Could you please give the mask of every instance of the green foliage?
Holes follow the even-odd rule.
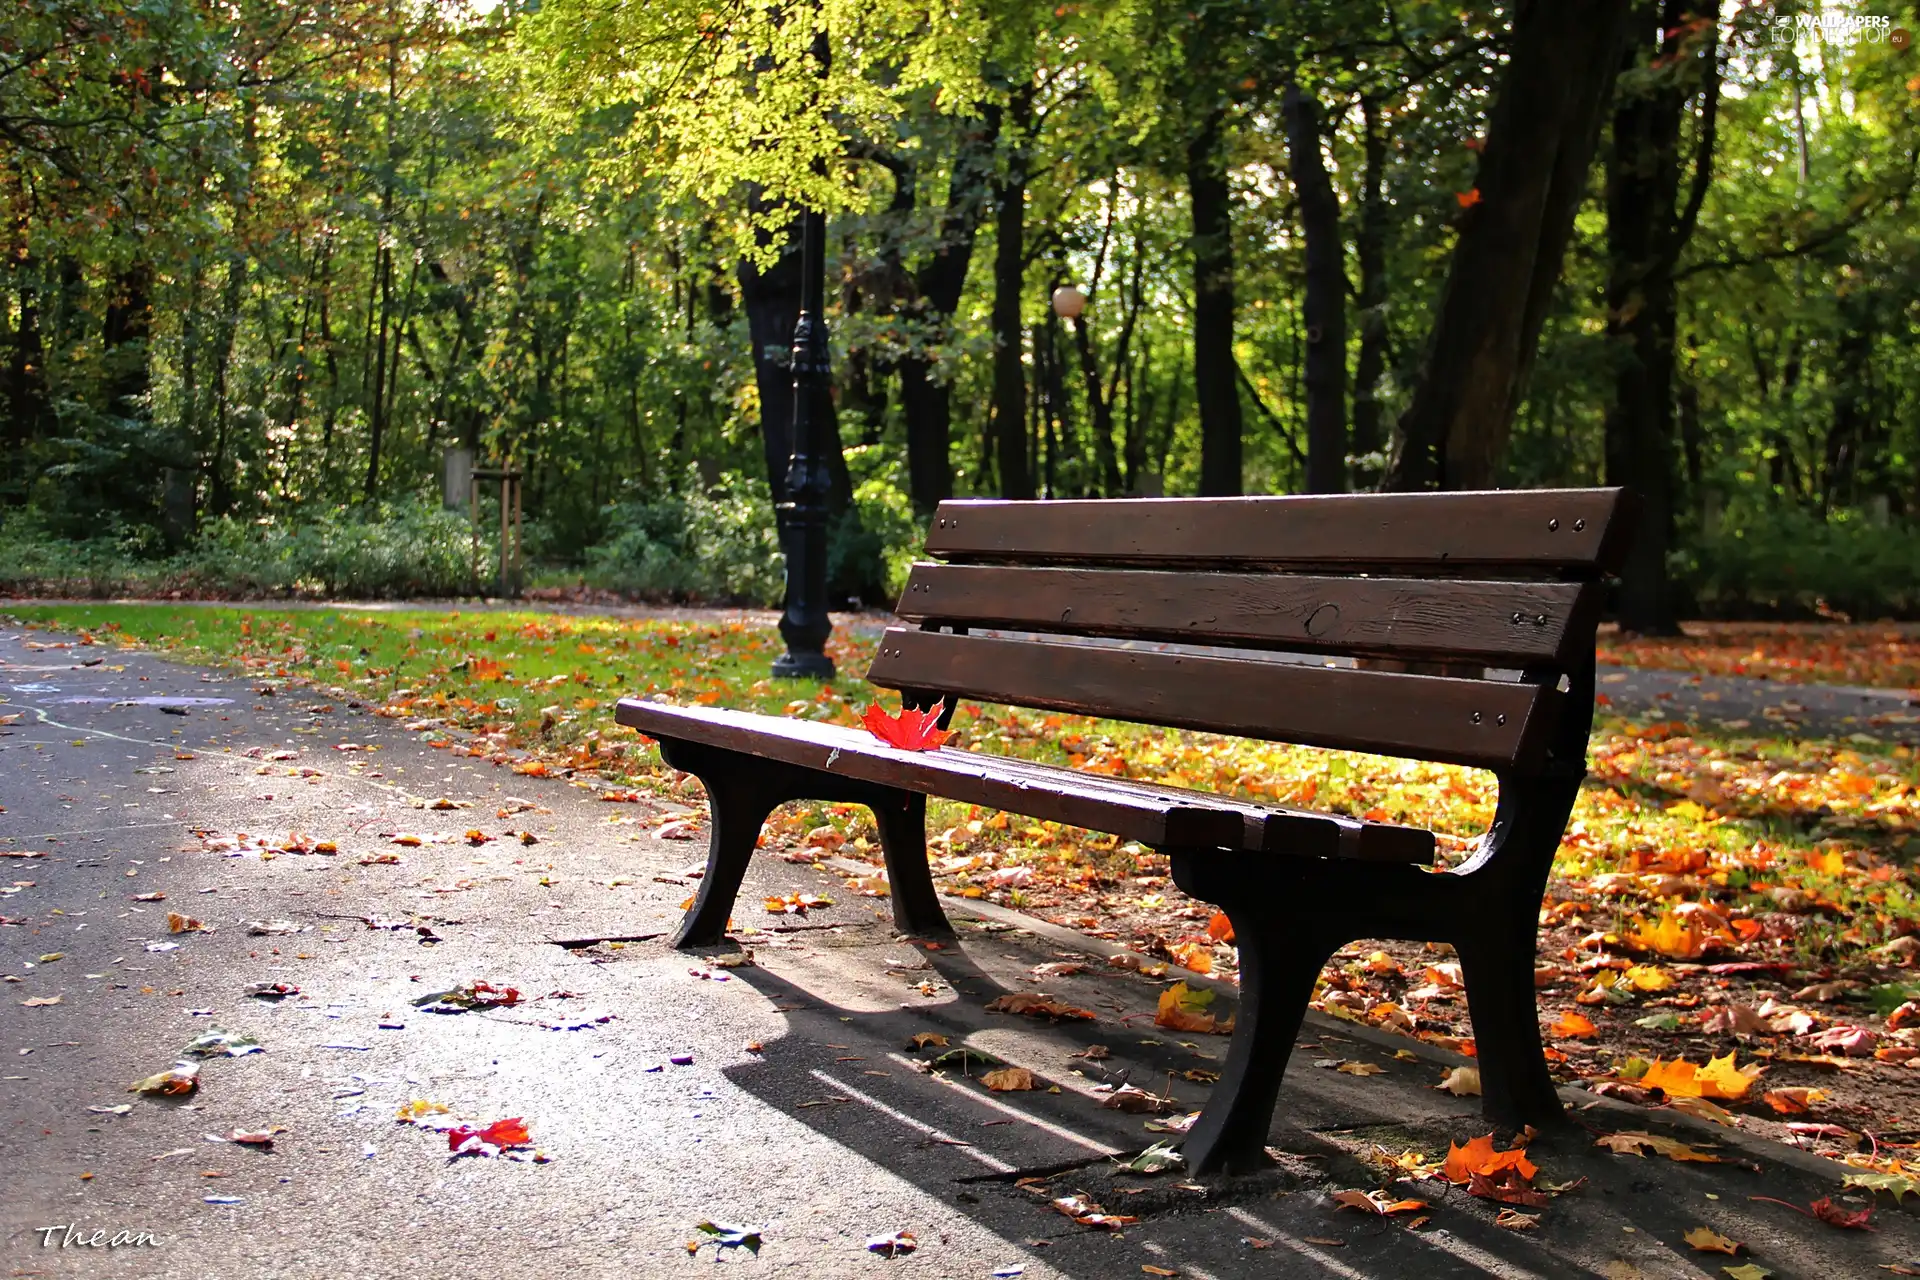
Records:
[[[1716,533],[1699,537],[1674,557],[1673,573],[1701,617],[1811,617],[1835,610],[1861,619],[1920,616],[1920,532],[1909,526],[1880,525],[1855,512],[1843,512],[1830,519],[1787,502],[1739,503],[1730,508]]]
[[[684,491],[616,502],[604,508],[605,539],[587,552],[586,580],[591,585],[654,599],[711,601],[768,606],[779,603],[784,589],[784,567],[769,492],[763,479],[736,473],[724,473],[711,489],[700,484],[698,473],[689,471]]]
[[[446,511],[428,500],[410,499],[367,507],[349,506],[309,513],[290,521],[221,519],[207,524],[187,549],[164,555],[152,529],[139,527],[78,541],[58,536],[24,515],[0,525],[0,589],[23,594],[108,594],[136,591],[245,598],[290,595],[376,598],[460,595],[474,590],[472,529],[463,513]],[[483,575],[498,552],[489,532],[478,543]]]

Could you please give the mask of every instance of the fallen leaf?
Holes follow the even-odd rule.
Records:
[[[1764,1280],[1774,1274],[1770,1269],[1751,1263],[1735,1266],[1726,1266],[1722,1268],[1723,1272],[1734,1280]]]
[[[946,1048],[949,1043],[947,1036],[936,1033],[924,1032],[914,1034],[910,1039],[910,1047],[916,1050],[928,1048]]]
[[[1701,1152],[1677,1140],[1641,1131],[1626,1131],[1598,1136],[1595,1144],[1620,1154],[1631,1154],[1644,1157],[1648,1150],[1680,1162],[1721,1163],[1720,1157]]]
[[[1338,1205],[1381,1216],[1404,1212],[1413,1212],[1427,1207],[1426,1202],[1415,1199],[1393,1200],[1382,1192],[1349,1189],[1333,1191],[1331,1198]]]
[[[1159,1277],[1176,1277],[1181,1274],[1176,1270],[1149,1264],[1141,1264],[1141,1271],[1146,1274]]]
[[[883,1257],[891,1258],[912,1253],[917,1247],[916,1238],[912,1232],[900,1231],[890,1235],[870,1237],[866,1243],[866,1249]]]
[[[1713,1058],[1704,1066],[1697,1066],[1682,1059],[1666,1062],[1656,1058],[1638,1082],[1643,1087],[1661,1089],[1670,1096],[1704,1097],[1725,1100],[1738,1100],[1744,1096],[1761,1069],[1757,1063],[1743,1069],[1735,1068],[1735,1054],[1730,1053],[1722,1058]]]
[[[1184,1166],[1184,1158],[1171,1143],[1159,1142],[1151,1145],[1132,1159],[1118,1165],[1121,1171],[1141,1175],[1153,1175]]]
[[[1123,1084],[1105,1097],[1101,1104],[1102,1108],[1137,1114],[1157,1114],[1171,1109],[1172,1100],[1130,1084]]]
[[[193,1094],[197,1088],[199,1068],[198,1064],[182,1062],[167,1070],[148,1077],[130,1086],[129,1091],[152,1096],[181,1096]]]
[[[1451,1069],[1436,1087],[1458,1097],[1473,1096],[1481,1096],[1482,1090],[1478,1068],[1462,1066]]]
[[[1524,1147],[1515,1147],[1506,1151],[1495,1150],[1492,1133],[1469,1140],[1465,1147],[1451,1142],[1448,1155],[1442,1164],[1440,1172],[1443,1179],[1455,1185],[1467,1185],[1475,1174],[1490,1177],[1507,1170],[1514,1170],[1524,1179],[1530,1181],[1539,1171],[1528,1159]]]
[[[1540,1221],[1539,1215],[1527,1214],[1511,1209],[1503,1209],[1498,1212],[1495,1221],[1496,1226],[1512,1230],[1530,1230],[1536,1228]]]
[[[173,933],[192,932],[196,931],[203,932],[207,931],[205,925],[200,921],[178,912],[170,912],[166,915],[169,932]]]
[[[1745,1246],[1705,1226],[1699,1226],[1685,1233],[1683,1238],[1695,1251],[1710,1252],[1718,1252],[1737,1257]]]
[[[1786,1087],[1767,1091],[1760,1098],[1777,1113],[1785,1115],[1802,1114],[1815,1105],[1826,1100],[1828,1096],[1823,1089],[1803,1087]]]
[[[1028,1015],[1058,1019],[1094,1020],[1096,1015],[1090,1011],[1062,1004],[1043,994],[1029,993],[1009,993],[996,998],[985,1006],[986,1011]]]
[[[248,1034],[231,1032],[218,1028],[211,1029],[189,1041],[182,1051],[186,1055],[196,1057],[230,1056],[238,1057],[263,1051],[263,1047],[256,1038]]]
[[[1036,1087],[1034,1074],[1029,1069],[1018,1067],[1006,1067],[988,1072],[979,1077],[982,1084],[994,1092],[1016,1091],[1031,1091]]]
[[[1353,1061],[1347,1061],[1339,1064],[1336,1070],[1342,1073],[1363,1077],[1384,1074],[1386,1069],[1373,1064]]]
[[[1190,988],[1184,981],[1178,981],[1161,993],[1156,1011],[1155,1025],[1186,1033],[1231,1034],[1234,1019],[1228,1018],[1223,1024],[1207,1008],[1216,994],[1211,990]]]
[[[524,1120],[517,1116],[492,1122],[480,1129],[461,1124],[447,1131],[449,1149],[455,1155],[475,1154],[486,1156],[497,1154],[502,1149],[529,1145],[531,1141],[529,1130]]]
[[[764,1227],[750,1227],[704,1221],[695,1225],[696,1229],[708,1234],[720,1249],[738,1247],[745,1248],[756,1256],[763,1242]],[[688,1245],[689,1253],[693,1252],[699,1245],[695,1242]]]
[[[63,998],[60,994],[46,997],[33,997],[20,1002],[23,1007],[42,1007],[60,1004]]]
[[[951,732],[939,728],[938,723],[945,710],[946,704],[944,698],[929,711],[905,706],[897,716],[890,716],[876,703],[868,706],[862,716],[862,724],[874,736],[890,746],[909,751],[923,751],[937,749],[949,739]]]
[[[1573,1010],[1564,1012],[1552,1025],[1549,1030],[1551,1035],[1557,1038],[1587,1039],[1596,1036],[1598,1030],[1595,1024],[1583,1014]]]

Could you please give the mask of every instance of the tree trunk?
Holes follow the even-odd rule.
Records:
[[[1689,5],[1680,0],[1635,5],[1625,66],[1653,60],[1645,75],[1616,104],[1607,170],[1608,333],[1615,349],[1614,396],[1604,423],[1608,483],[1630,486],[1641,500],[1634,541],[1623,569],[1618,605],[1622,629],[1653,636],[1680,633],[1666,565],[1674,525],[1676,476],[1674,384],[1677,295],[1672,269],[1690,233],[1710,174],[1717,92],[1715,31],[1717,4]],[[1679,207],[1682,161],[1679,147],[1683,115],[1695,90],[1705,89],[1691,192],[1684,208]]]
[[[1576,213],[1585,192],[1599,125],[1619,66],[1618,54],[1629,0],[1521,0],[1514,18],[1509,58],[1490,118],[1474,187],[1462,195],[1461,226],[1414,398],[1398,423],[1396,447],[1386,488],[1485,488],[1495,483]]]
[[[1001,110],[995,105],[983,111],[980,121],[967,123],[949,180],[947,200],[933,256],[915,272],[913,314],[925,328],[925,343],[898,359],[902,408],[906,423],[910,496],[917,512],[925,516],[954,491],[951,458],[951,390],[948,381],[934,377],[934,362],[925,352],[925,346],[944,339],[963,292],[980,220],[994,198],[993,157],[1001,126]]]
[[[1322,157],[1319,112],[1316,102],[1290,81],[1282,100],[1288,141],[1290,176],[1299,206],[1304,240],[1305,278],[1303,310],[1306,329],[1305,384],[1307,439],[1306,492],[1335,493],[1346,490],[1346,283],[1339,203]]]
[[[1214,109],[1188,143],[1186,158],[1191,210],[1191,244],[1194,296],[1193,370],[1202,441],[1199,493],[1203,496],[1238,495],[1242,490],[1242,416],[1233,347],[1235,308],[1231,197],[1224,144],[1225,109]]]
[[[1004,174],[996,186],[994,289],[990,323],[995,342],[991,406],[991,428],[1002,497],[1027,500],[1036,496],[1028,455],[1022,309],[1025,275],[1024,213],[1034,90],[1030,81],[1014,89],[1008,109],[1011,140]]]
[[[1354,373],[1351,448],[1357,458],[1378,454],[1386,444],[1379,390],[1389,364],[1389,335],[1386,313],[1387,300],[1386,253],[1390,215],[1383,196],[1384,172],[1387,160],[1387,140],[1382,125],[1380,108],[1369,98],[1361,98],[1364,155],[1358,231],[1354,239],[1360,278],[1357,297],[1360,340]],[[1369,470],[1371,479],[1378,480],[1378,464]]]

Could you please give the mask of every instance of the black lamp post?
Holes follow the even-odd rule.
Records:
[[[832,628],[826,605],[829,472],[820,432],[830,413],[830,357],[824,311],[825,223],[820,210],[807,210],[802,219],[802,300],[791,348],[795,409],[785,502],[779,504],[785,567],[784,608],[779,628],[788,650],[771,667],[775,677],[833,679],[837,669],[823,649]],[[816,56],[824,55],[824,39],[816,47]]]

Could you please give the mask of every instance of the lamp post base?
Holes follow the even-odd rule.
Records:
[[[771,673],[774,678],[834,680],[838,674],[833,660],[823,653],[790,650],[773,661]]]

